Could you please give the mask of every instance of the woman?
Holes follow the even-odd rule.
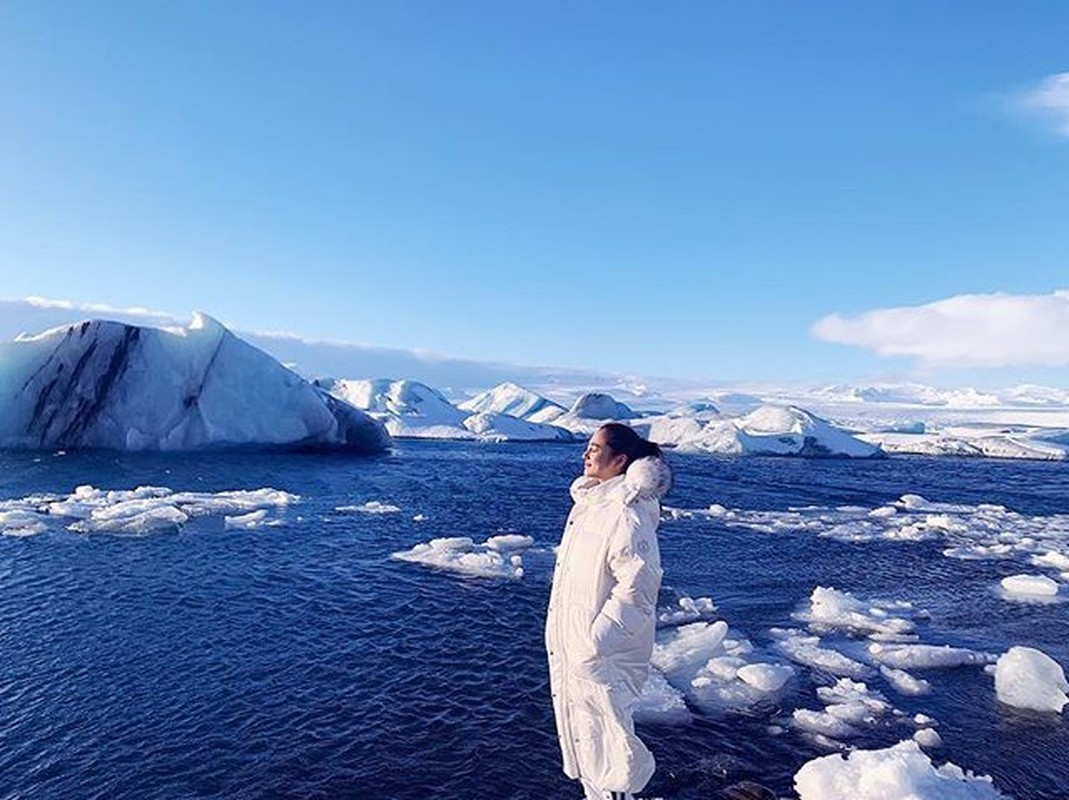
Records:
[[[659,501],[671,484],[671,474],[656,445],[642,438],[626,425],[611,422],[594,433],[584,454],[584,473],[570,485],[574,503],[558,551],[546,626],[551,688],[565,775],[581,781],[588,799],[613,800],[630,797],[645,786],[655,769],[653,756],[634,732],[632,710],[647,679],[656,623],[656,603],[662,574],[656,532],[660,515]]]

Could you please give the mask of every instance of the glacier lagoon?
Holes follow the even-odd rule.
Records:
[[[153,797],[215,796],[559,798],[578,794],[560,773],[546,686],[542,628],[552,557],[568,507],[566,487],[577,471],[581,445],[401,441],[388,455],[225,454],[0,453],[0,716],[3,720],[0,776],[12,796]],[[645,797],[709,798],[739,780],[756,780],[789,797],[800,767],[843,746],[878,750],[919,735],[933,764],[949,762],[990,778],[1001,793],[1018,798],[1063,798],[1069,783],[1069,713],[1020,710],[998,702],[989,662],[1016,645],[1030,646],[1069,666],[1069,507],[1069,473],[1058,463],[915,457],[874,461],[670,456],[677,478],[660,532],[666,577],[658,662],[665,676],[640,725],[660,764]],[[393,557],[438,540],[455,549],[456,561],[504,566],[479,576]],[[1036,598],[1005,592],[1004,578],[1032,575],[1056,583],[1055,595]],[[689,652],[679,644],[689,637],[709,645]]]

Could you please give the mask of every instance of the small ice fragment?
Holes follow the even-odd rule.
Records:
[[[924,748],[931,749],[941,747],[943,743],[941,738],[936,730],[929,728],[922,728],[914,733],[913,739]]]

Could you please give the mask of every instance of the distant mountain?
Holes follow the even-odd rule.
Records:
[[[459,404],[458,408],[475,413],[484,413],[505,414],[521,419],[537,422],[549,422],[565,413],[566,408],[536,393],[526,389],[512,382],[504,382],[485,392],[479,394],[469,400]]]
[[[552,441],[571,440],[571,435],[561,428],[489,410],[475,412],[454,406],[438,390],[417,381],[384,379],[367,380],[320,379],[315,383],[337,397],[362,409],[381,421],[392,435],[399,438],[475,439],[486,441]],[[481,402],[479,407],[489,407],[489,403]],[[498,394],[504,398],[505,391]]]

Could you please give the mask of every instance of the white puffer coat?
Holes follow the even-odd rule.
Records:
[[[656,603],[662,574],[656,533],[660,516],[660,499],[670,487],[672,473],[661,458],[643,458],[632,463],[625,474],[605,481],[580,476],[570,487],[575,504],[568,519],[558,552],[546,625],[546,641],[553,701],[565,775],[590,782],[603,791],[638,792],[654,773],[654,757],[634,732],[631,711],[647,680],[656,624]]]

